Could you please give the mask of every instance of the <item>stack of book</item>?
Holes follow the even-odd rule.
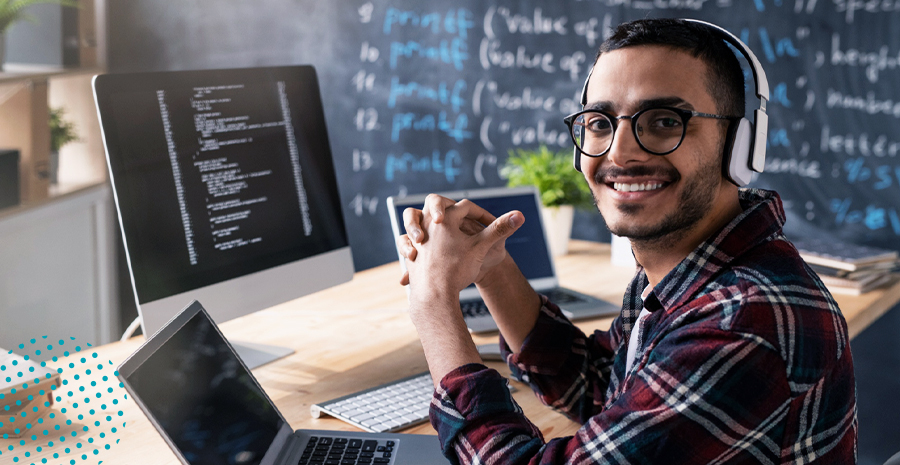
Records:
[[[896,278],[895,272],[900,271],[900,255],[897,251],[833,241],[809,239],[793,241],[801,256],[819,276],[832,293],[858,295],[891,282]]]
[[[7,350],[0,349],[0,436],[20,437],[31,428],[38,425],[38,419],[49,411],[54,401],[53,390],[60,386],[60,375],[57,371],[50,369]]]

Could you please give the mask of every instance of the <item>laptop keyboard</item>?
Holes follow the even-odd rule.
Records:
[[[575,302],[579,302],[584,300],[579,296],[562,289],[556,288],[548,291],[542,292],[554,303],[561,306]],[[489,312],[486,305],[483,300],[476,300],[461,302],[461,307],[464,317],[475,317],[488,316]]]
[[[322,403],[311,406],[312,417],[318,418],[321,413],[326,413],[370,432],[392,432],[427,421],[434,388],[430,374],[427,372],[398,380],[370,389]]]
[[[298,465],[360,465],[389,464],[393,463],[393,459],[396,441],[392,440],[385,440],[320,437],[314,436],[309,438]]]

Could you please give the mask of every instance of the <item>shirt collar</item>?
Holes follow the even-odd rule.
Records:
[[[623,330],[628,335],[643,307],[652,312],[662,309],[671,309],[689,300],[713,278],[722,268],[754,247],[780,234],[785,221],[785,215],[780,197],[776,192],[759,189],[740,189],[739,198],[743,212],[701,244],[657,284],[646,298],[641,298],[642,291],[649,283],[643,268],[639,267],[625,295],[623,303]]]

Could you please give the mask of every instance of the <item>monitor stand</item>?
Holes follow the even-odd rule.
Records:
[[[231,344],[246,366],[251,370],[294,353],[293,349],[286,347],[270,345],[252,343],[241,341],[234,341]]]

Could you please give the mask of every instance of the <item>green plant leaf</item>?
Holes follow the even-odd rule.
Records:
[[[51,151],[56,152],[63,146],[71,142],[78,141],[79,139],[74,123],[64,119],[65,113],[64,108],[51,108],[49,121],[51,140]]]
[[[571,154],[567,151],[553,152],[547,147],[543,145],[536,149],[518,149],[511,151],[505,165],[501,169],[500,174],[507,179],[508,187],[529,186],[536,186],[540,193],[542,203],[546,206],[572,205],[578,207],[589,207],[594,204],[590,189],[582,174],[575,170],[571,161]]]
[[[37,4],[53,4],[70,7],[79,7],[78,0],[0,0],[0,34],[4,33],[12,24],[23,20],[35,22],[35,18],[24,10],[28,7]]]

